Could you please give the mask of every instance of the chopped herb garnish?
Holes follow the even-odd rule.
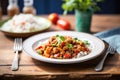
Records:
[[[42,54],[41,50],[37,50],[37,52],[38,54]]]
[[[77,40],[79,42],[82,40]]]
[[[56,36],[60,41],[64,41],[65,40],[64,36],[56,35]]]
[[[71,44],[67,44],[65,45],[69,48],[72,48],[74,46]]]
[[[54,44],[50,44],[54,47],[57,47],[58,42]]]
[[[59,37],[59,35],[56,35],[56,37]]]
[[[74,40],[77,40],[75,41],[79,42],[82,41],[77,38],[74,38]]]
[[[62,36],[60,36],[60,40],[63,41],[66,39]]]
[[[78,38],[74,38],[74,40],[78,40]]]
[[[90,45],[90,43],[86,40],[83,42],[87,45]]]

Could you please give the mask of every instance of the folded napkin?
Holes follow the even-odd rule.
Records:
[[[120,27],[116,28],[114,28],[114,29],[101,32],[94,34],[96,36],[103,40],[104,40],[111,46],[120,54]]]

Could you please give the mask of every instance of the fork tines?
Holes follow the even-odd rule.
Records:
[[[113,47],[109,45],[108,49],[107,50],[108,52],[112,54],[115,53],[115,49]]]
[[[22,38],[15,38],[14,43],[14,48],[13,48],[15,52],[17,51],[21,51],[22,49]]]

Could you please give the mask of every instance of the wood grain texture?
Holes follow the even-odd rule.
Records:
[[[118,53],[113,54],[115,55],[110,55],[106,61],[105,64],[104,70],[101,72],[95,72],[94,69],[97,64],[101,59],[104,56],[105,52],[101,55],[94,59],[84,62],[76,64],[62,65],[58,64],[54,64],[46,63],[33,59],[27,54],[23,51],[23,52],[19,54],[19,60],[20,58],[19,65],[19,70],[17,71],[11,71],[11,64],[15,55],[13,51],[13,38],[6,36],[1,32],[0,33],[0,80],[23,80],[21,79],[26,80],[57,80],[55,79],[61,80],[80,79],[84,79],[88,80],[90,79],[95,80],[100,79],[107,80],[105,79],[112,80],[119,80],[120,78],[120,57]],[[120,15],[94,15],[93,17],[91,31],[94,32],[98,32],[114,28],[118,26],[120,26]],[[75,20],[73,15],[63,16],[61,14],[61,18],[67,19],[71,22],[72,28],[73,31],[75,28]],[[50,29],[47,31],[52,31],[63,30],[54,25],[52,25]],[[48,17],[45,15],[41,15],[46,18]]]

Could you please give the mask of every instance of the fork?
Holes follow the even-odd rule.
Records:
[[[22,52],[22,38],[15,38],[14,43],[14,47],[13,47],[15,54],[15,56],[12,63],[11,70],[14,70],[12,71],[17,70],[18,70],[18,54],[21,50]]]
[[[103,69],[103,65],[108,54],[111,53],[109,54],[114,54],[115,53],[115,49],[109,45],[109,46],[105,55],[103,58],[95,68],[95,71],[101,71]]]

